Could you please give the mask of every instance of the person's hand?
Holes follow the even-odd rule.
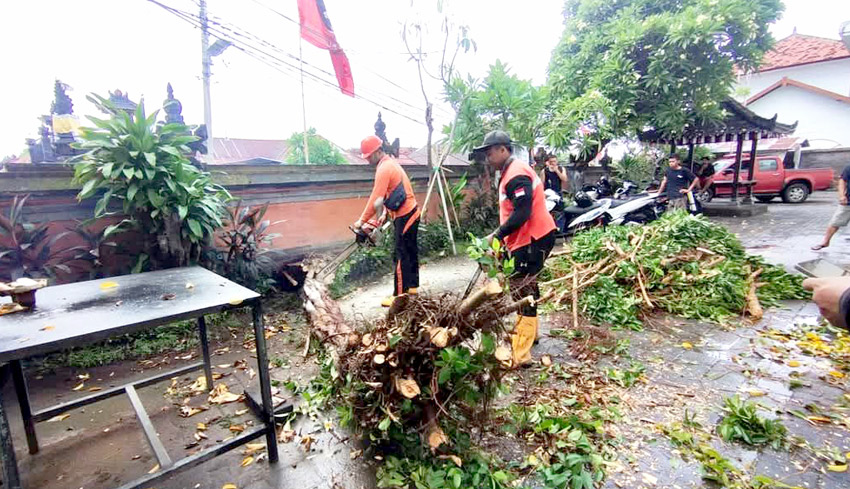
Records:
[[[352,226],[353,229],[356,230],[360,229],[362,227],[363,223],[362,221],[358,219]]]
[[[845,196],[841,196],[839,199],[839,203],[842,205],[848,205],[848,199],[846,195]]]
[[[686,194],[690,191],[687,189],[681,189],[680,188],[679,193],[684,194]]]
[[[492,243],[495,238],[495,231],[494,233],[490,233],[490,234],[484,237],[484,239],[488,247],[492,245]]]
[[[846,328],[847,326],[845,318],[841,313],[840,308],[841,296],[850,286],[850,277],[830,277],[826,278],[809,278],[803,281],[802,285],[805,289],[813,291],[813,300],[818,306],[822,315],[834,326]]]

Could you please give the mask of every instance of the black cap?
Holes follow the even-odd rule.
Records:
[[[484,151],[490,147],[496,145],[512,146],[512,142],[507,132],[499,130],[495,130],[486,134],[481,146],[473,148],[473,152],[480,152]]]

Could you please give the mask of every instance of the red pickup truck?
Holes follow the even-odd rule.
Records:
[[[779,195],[785,203],[803,203],[811,192],[828,189],[832,184],[835,172],[830,168],[822,168],[800,169],[786,168],[782,158],[778,156],[758,156],[753,175],[754,184],[753,195],[759,202],[768,202]],[[731,196],[734,170],[734,157],[726,157],[714,163],[715,173],[710,179],[711,185],[700,197],[705,203],[715,197]],[[742,162],[739,182],[747,179],[750,164],[749,157],[745,155]],[[744,194],[744,188],[739,188],[739,194]]]

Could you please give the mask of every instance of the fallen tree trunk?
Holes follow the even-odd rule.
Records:
[[[457,295],[445,294],[439,297],[403,296],[394,301],[385,318],[375,321],[358,332],[345,320],[339,305],[330,297],[326,285],[314,274],[320,267],[318,263],[305,263],[307,274],[302,293],[311,333],[329,352],[339,374],[337,383],[356,428],[367,433],[375,443],[392,442],[399,431],[390,429],[391,424],[400,426],[402,432],[420,434],[423,446],[433,451],[446,450],[450,443],[445,433],[459,432],[458,420],[465,416],[478,416],[495,392],[510,359],[509,338],[504,319],[509,313],[535,301],[531,296],[512,303],[498,281],[491,280],[462,301]],[[458,358],[457,367],[453,362],[452,358]],[[470,399],[479,400],[472,405]]]

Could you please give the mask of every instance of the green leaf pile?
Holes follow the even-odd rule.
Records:
[[[604,267],[593,276],[582,278],[590,283],[579,291],[579,309],[588,319],[624,328],[641,329],[643,315],[658,310],[684,317],[719,322],[744,314],[751,285],[755,283],[758,300],[762,306],[776,306],[780,300],[805,299],[810,296],[801,286],[802,276],[789,274],[782,267],[766,263],[762,258],[747,254],[737,237],[724,227],[699,216],[692,216],[683,211],[670,212],[657,221],[641,227],[622,226],[592,229],[577,235],[570,244],[571,252],[548,261],[544,281],[567,277],[574,272],[587,271],[603,260],[615,266]],[[569,279],[553,283],[555,297],[566,299],[568,307],[572,283]],[[641,293],[641,281],[646,292],[646,297]]]

